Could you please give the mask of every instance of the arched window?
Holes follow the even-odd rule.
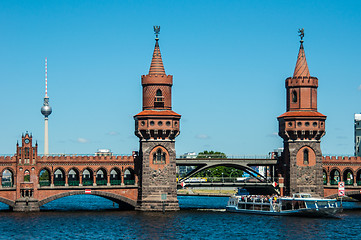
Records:
[[[2,173],[2,187],[13,187],[14,177],[12,171],[8,170],[10,169],[5,169]]]
[[[30,173],[27,169],[24,173],[24,182],[30,182]]]
[[[153,154],[153,164],[165,164],[166,160],[166,154],[160,149],[162,148],[158,148],[156,152],[156,153]]]
[[[161,90],[159,88],[156,92],[156,95],[154,101],[154,106],[157,107],[164,107],[164,98]]]
[[[308,149],[305,149],[303,152],[303,161],[304,165],[308,165],[309,163],[309,153]]]
[[[294,89],[292,92],[292,102],[295,103],[297,102],[297,93]]]

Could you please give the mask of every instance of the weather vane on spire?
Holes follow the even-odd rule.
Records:
[[[159,40],[158,36],[160,32],[160,26],[153,26],[155,35],[156,35],[156,40]]]
[[[303,42],[304,32],[304,28],[300,29],[299,28],[298,32],[302,42]]]

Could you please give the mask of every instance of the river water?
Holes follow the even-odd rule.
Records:
[[[109,200],[94,196],[84,195],[77,195],[56,200],[45,205],[41,208],[41,212],[31,213],[17,213],[8,211],[6,205],[0,203],[0,239],[230,239],[338,239],[342,238],[361,239],[361,210],[344,211],[339,219],[321,219],[248,215],[224,212],[224,208],[228,199],[223,197],[194,197],[188,196],[178,197],[182,210],[178,212],[156,213],[147,213],[132,211],[121,211]]]

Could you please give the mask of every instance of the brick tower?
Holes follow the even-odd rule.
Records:
[[[278,117],[279,125],[279,135],[284,139],[284,152],[282,160],[279,167],[280,174],[285,179],[285,194],[288,195],[299,192],[311,193],[314,196],[323,196],[323,181],[321,161],[322,159],[322,154],[320,146],[321,139],[325,132],[325,124],[326,116],[317,111],[317,98],[318,78],[310,76],[303,45],[303,41],[304,33],[302,28],[300,31],[301,42],[296,65],[293,76],[286,79],[285,84],[287,95],[287,112]]]
[[[180,121],[181,115],[172,111],[171,96],[171,91],[173,83],[173,75],[166,75],[163,64],[159,47],[159,40],[158,36],[160,28],[155,26],[156,41],[150,69],[148,74],[142,76],[143,98],[143,111],[134,116],[135,122],[135,134],[140,140],[140,144],[139,155],[137,159],[137,166],[139,178],[138,210],[147,211],[170,211],[179,209],[177,197],[176,178],[176,163],[175,138],[179,135]]]

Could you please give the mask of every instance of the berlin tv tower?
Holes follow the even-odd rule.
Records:
[[[45,123],[44,130],[44,155],[48,155],[49,154],[48,135],[48,116],[52,113],[52,109],[49,105],[49,98],[47,94],[47,58],[45,58],[45,94],[43,106],[41,108],[41,112],[44,116]]]

